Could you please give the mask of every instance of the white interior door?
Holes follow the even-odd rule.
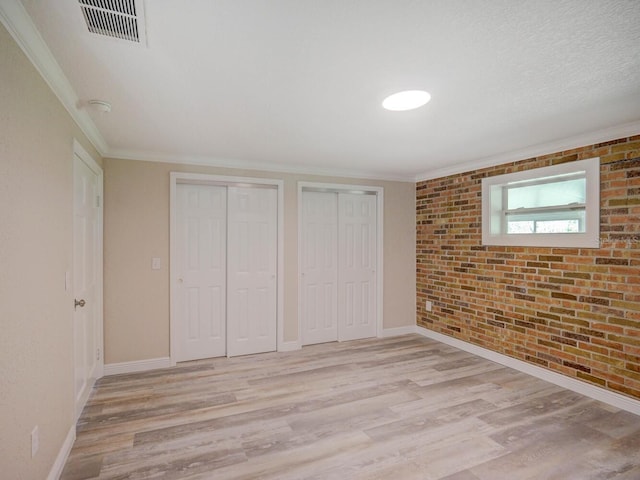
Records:
[[[348,340],[375,336],[377,315],[376,260],[377,256],[376,195],[338,193],[338,263],[339,267],[338,294],[338,324],[339,340]]]
[[[232,356],[272,351],[276,350],[277,264],[277,190],[273,188],[258,188],[231,186],[228,189],[228,196],[227,301],[227,355]]]
[[[338,278],[338,194],[334,192],[322,192],[302,191],[302,203],[301,268],[301,283],[300,287],[302,299],[301,319],[302,329],[301,336],[303,345],[322,343],[338,340],[337,314],[338,310],[337,298]]]
[[[175,299],[178,323],[175,361],[185,361],[226,355],[226,250],[227,190],[225,186],[185,184],[177,184],[176,189],[176,225],[177,243],[175,264],[177,279]]]
[[[101,304],[98,289],[100,268],[98,264],[100,239],[99,219],[100,221],[99,176],[79,157],[74,154],[74,186],[73,249],[73,284],[75,303],[73,319],[74,341],[74,383],[76,410],[76,416],[81,413],[98,374],[97,369],[100,357],[99,342],[102,333],[98,331]]]

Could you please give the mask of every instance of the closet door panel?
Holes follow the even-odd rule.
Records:
[[[377,316],[376,288],[377,230],[376,197],[372,195],[338,193],[338,263],[339,267],[338,282],[338,332],[339,340],[349,340],[375,336]]]
[[[276,350],[277,266],[277,190],[272,188],[258,188],[229,186],[228,193],[227,292],[227,355],[233,356],[265,352]]]
[[[176,190],[177,254],[176,265],[177,283],[178,343],[177,362],[226,355],[226,229],[227,215],[226,188],[218,186],[178,184]]]
[[[303,208],[301,231],[301,274],[300,291],[302,306],[302,344],[306,345],[338,340],[337,312],[338,266],[337,244],[338,240],[338,194],[329,192],[302,192],[302,210]]]

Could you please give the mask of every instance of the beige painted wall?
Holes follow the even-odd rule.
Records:
[[[97,155],[64,108],[2,25],[0,23],[0,461],[0,477],[10,479],[39,479],[46,478],[73,423],[74,409],[73,401],[72,292],[64,292],[65,271],[72,271],[72,174],[73,138],[77,139],[99,161]],[[36,424],[40,428],[40,449],[32,460],[30,433]]]
[[[298,336],[297,325],[298,280],[297,263],[297,181],[308,181],[384,186],[384,328],[415,325],[415,184],[411,183],[300,175],[148,162],[105,159],[105,364],[169,357],[169,175],[170,171],[284,179],[285,211],[285,226],[284,333],[285,341],[296,340]],[[162,270],[151,270],[151,257],[161,257]]]

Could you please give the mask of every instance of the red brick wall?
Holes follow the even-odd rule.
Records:
[[[640,399],[640,135],[448,177],[418,182],[416,193],[417,243],[417,325],[633,397]],[[597,249],[483,246],[481,240],[481,179],[485,177],[588,158],[601,157],[601,247]],[[432,312],[425,311],[425,300],[432,301]]]

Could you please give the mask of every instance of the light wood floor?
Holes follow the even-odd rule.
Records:
[[[362,340],[305,347],[301,351],[215,359],[186,363],[171,369],[108,377],[100,380],[78,424],[78,436],[62,476],[63,480],[84,479],[391,479],[501,480],[550,479],[640,479],[640,418],[572,392],[415,334],[396,338]]]

